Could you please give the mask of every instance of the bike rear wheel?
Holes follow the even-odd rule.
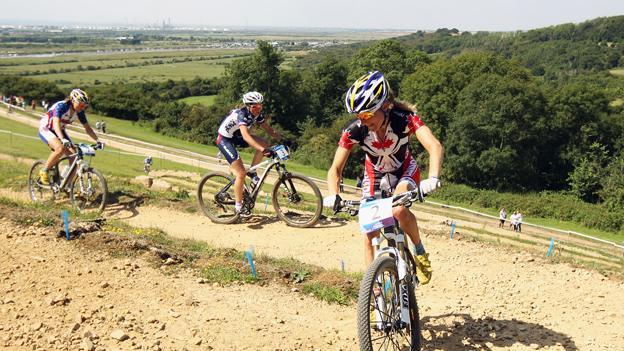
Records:
[[[82,177],[78,174],[75,175],[71,185],[70,196],[72,202],[76,209],[82,212],[99,212],[103,211],[107,203],[108,193],[107,183],[103,175],[97,170],[93,168],[90,168],[82,172]]]
[[[401,312],[400,303],[401,299],[399,287],[400,283],[395,259],[389,256],[380,256],[368,268],[361,283],[358,298],[358,333],[361,351],[383,350],[420,350],[420,331],[418,310],[413,285],[408,281],[408,300],[410,320],[410,326],[403,326],[400,317]]]
[[[322,197],[317,185],[309,178],[301,175],[293,174],[288,174],[276,182],[272,192],[272,204],[279,218],[291,226],[298,227],[309,227],[315,225],[318,221],[322,212]]]
[[[28,184],[28,189],[30,198],[34,202],[50,202],[56,200],[56,195],[52,189],[52,187],[50,184],[46,185],[42,184],[40,178],[39,173],[42,168],[45,167],[45,161],[41,160],[37,160],[32,166],[29,173]],[[49,172],[50,177],[49,178],[50,183],[54,183],[55,181],[54,177],[56,176],[54,172]]]
[[[239,218],[239,214],[235,210],[235,199],[233,178],[227,174],[222,172],[215,172],[206,175],[200,180],[197,191],[198,205],[206,216],[214,223],[229,224],[236,222]]]

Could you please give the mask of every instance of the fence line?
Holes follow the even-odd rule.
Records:
[[[624,245],[620,245],[614,242],[595,237],[585,234],[574,231],[564,230],[559,229],[545,226],[538,225],[523,221],[522,224],[538,228],[557,232],[570,235],[574,235],[604,243],[609,244],[621,249],[624,249]],[[427,200],[425,202],[439,206],[445,208],[450,208],[455,209],[474,214],[481,216],[495,219],[499,220],[499,217],[494,216],[476,211],[457,206],[454,206]]]

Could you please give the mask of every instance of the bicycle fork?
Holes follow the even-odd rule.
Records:
[[[398,234],[387,231],[383,234],[386,240],[395,242],[398,247],[389,246],[380,249],[380,245],[384,238],[373,238],[372,242],[376,252],[375,259],[383,255],[388,255],[394,258],[397,269],[398,277],[398,282],[399,292],[398,301],[392,301],[400,307],[400,321],[386,321],[385,327],[381,311],[386,311],[386,302],[384,296],[392,287],[393,281],[377,282],[383,289],[384,292],[375,297],[375,304],[377,307],[375,311],[376,324],[378,329],[383,330],[394,322],[397,328],[403,328],[411,325],[409,306],[410,286],[408,283],[408,279],[406,258],[404,258],[401,250],[404,246],[404,234]],[[378,280],[382,277],[377,277]]]

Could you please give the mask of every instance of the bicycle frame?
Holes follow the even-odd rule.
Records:
[[[282,177],[288,173],[284,164],[280,160],[276,159],[269,159],[271,160],[266,160],[248,169],[248,172],[252,172],[258,169],[267,165],[266,169],[259,178],[259,180],[255,186],[255,187],[251,189],[246,185],[245,186],[249,195],[249,199],[253,205],[261,188],[267,178],[270,171],[275,167],[278,174],[278,180],[282,179]],[[235,182],[235,177],[224,187],[222,191],[229,189]]]
[[[83,161],[84,159],[81,148],[76,145],[77,152],[73,154],[63,157],[59,160],[55,166],[57,169],[60,162],[64,160],[74,158],[73,162],[71,162],[69,166],[69,170],[67,176],[63,177],[63,175],[59,174],[60,178],[60,184],[58,184],[57,189],[54,189],[54,185],[52,186],[55,191],[56,192],[60,191],[66,188],[72,175],[78,166],[83,166],[81,168],[82,170],[85,164]],[[85,163],[88,168],[89,163]],[[80,176],[78,173],[76,176]]]

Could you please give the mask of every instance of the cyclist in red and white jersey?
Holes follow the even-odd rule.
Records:
[[[45,115],[40,121],[39,131],[39,135],[43,142],[47,144],[53,150],[47,160],[45,166],[41,169],[39,174],[42,184],[49,184],[49,179],[48,170],[55,165],[64,154],[69,155],[76,152],[66,130],[66,125],[71,124],[77,119],[82,123],[88,135],[98,144],[99,148],[103,148],[104,144],[100,141],[88,122],[84,111],[85,111],[90,102],[88,95],[83,91],[79,89],[73,89],[68,97],[64,100],[59,101],[52,105]]]
[[[421,191],[426,194],[432,192],[442,184],[438,179],[443,159],[443,146],[417,115],[413,106],[396,99],[382,73],[375,71],[364,75],[355,81],[346,94],[345,103],[348,112],[357,115],[358,119],[349,125],[343,132],[331,167],[327,176],[330,195],[324,199],[324,203],[338,209],[341,199],[339,193],[339,181],[353,145],[359,145],[365,153],[365,171],[362,186],[363,199],[374,195],[375,191],[383,190],[401,193],[420,187]],[[400,226],[410,238],[416,247],[415,257],[418,278],[421,284],[427,284],[431,277],[432,271],[428,256],[421,241],[416,218],[413,213],[403,206],[393,207],[393,214]],[[418,141],[422,144],[429,154],[428,178],[420,182],[420,170],[409,149],[409,137],[414,134]],[[372,239],[380,235],[378,231],[367,234],[365,241],[365,261],[368,266],[373,259]]]

